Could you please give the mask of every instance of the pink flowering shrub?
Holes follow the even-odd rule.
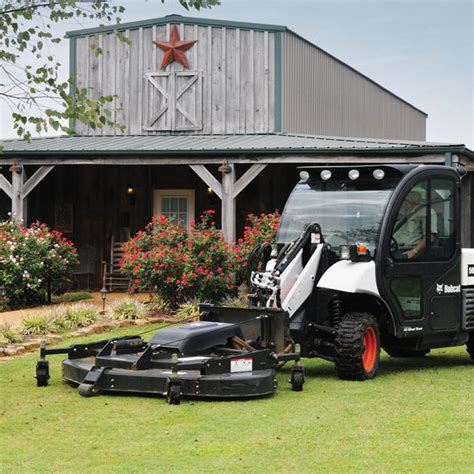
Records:
[[[124,255],[121,262],[122,272],[130,278],[132,284],[131,291],[149,291],[155,289],[172,307],[193,297],[199,301],[218,302],[227,297],[235,296],[239,285],[244,281],[247,259],[252,249],[262,242],[274,243],[280,217],[279,212],[257,216],[249,215],[243,238],[236,245],[226,242],[220,230],[216,229],[213,209],[202,214],[198,223],[192,225],[189,233],[182,227],[168,220],[163,216],[154,216],[152,222],[124,245]]]
[[[62,278],[71,270],[71,266],[77,262],[77,254],[73,243],[63,237],[61,233],[50,229],[44,224],[37,222],[27,228],[14,220],[0,221],[0,286],[5,286],[7,305],[11,307],[23,306],[45,301],[48,284],[53,280]]]
[[[146,291],[155,288],[162,297],[173,306],[191,298],[196,298],[201,301],[216,302],[227,296],[235,295],[236,291],[233,276],[241,259],[239,248],[226,242],[221,232],[215,228],[213,217],[214,211],[210,210],[202,214],[199,222],[192,225],[189,233],[182,227],[168,220],[163,216],[155,216],[150,224],[124,245],[124,254],[121,264],[122,271],[132,280],[131,291]]]

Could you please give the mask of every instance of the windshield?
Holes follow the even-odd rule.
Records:
[[[292,192],[285,206],[277,238],[278,243],[288,243],[298,238],[306,224],[319,223],[325,242],[338,252],[340,245],[365,243],[373,256],[378,238],[379,229],[386,205],[395,185],[391,179],[383,182],[343,181],[299,183]]]

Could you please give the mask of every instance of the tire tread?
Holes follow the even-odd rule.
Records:
[[[350,313],[345,315],[338,326],[338,332],[335,341],[335,346],[337,354],[336,363],[336,371],[339,378],[345,380],[363,381],[374,377],[377,371],[380,351],[379,334],[377,322],[373,316],[367,313]],[[363,364],[363,356],[364,350],[363,337],[368,326],[373,326],[377,334],[378,348],[378,354],[373,372],[369,375],[365,370]]]

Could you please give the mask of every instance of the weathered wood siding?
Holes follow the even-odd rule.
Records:
[[[189,66],[188,70],[175,61],[164,70],[160,69],[164,52],[153,44],[153,40],[169,41],[171,24],[166,24],[127,30],[123,32],[131,41],[131,45],[119,40],[113,32],[73,38],[76,42],[76,76],[78,86],[91,88],[91,95],[104,94],[117,94],[118,98],[114,102],[114,121],[125,125],[127,134],[142,134],[190,131],[194,133],[265,133],[274,131],[274,98],[275,68],[274,33],[267,31],[184,24],[177,24],[181,40],[199,40],[185,53]],[[155,121],[159,113],[168,104],[159,89],[172,94],[184,88],[188,82],[194,79],[193,83],[176,102],[183,112],[172,106]],[[78,122],[77,128],[78,134],[116,134],[119,130],[108,127],[96,131]],[[96,57],[92,44],[101,49],[104,53]],[[150,78],[156,82],[157,86],[150,82]]]
[[[282,131],[287,132],[355,137],[372,137],[389,139],[426,140],[426,115],[369,79],[312,44],[290,32],[284,32],[282,40]]]

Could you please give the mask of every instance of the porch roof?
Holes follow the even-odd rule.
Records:
[[[448,153],[464,155],[474,160],[474,153],[463,144],[359,138],[274,133],[272,134],[242,134],[220,135],[184,134],[163,135],[81,136],[64,136],[35,138],[28,142],[21,140],[8,140],[0,141],[0,145],[3,149],[0,158],[27,156],[82,156],[87,155],[104,156],[183,155],[240,155],[244,154],[259,155],[291,155],[295,154],[312,155],[404,155],[418,155]]]

